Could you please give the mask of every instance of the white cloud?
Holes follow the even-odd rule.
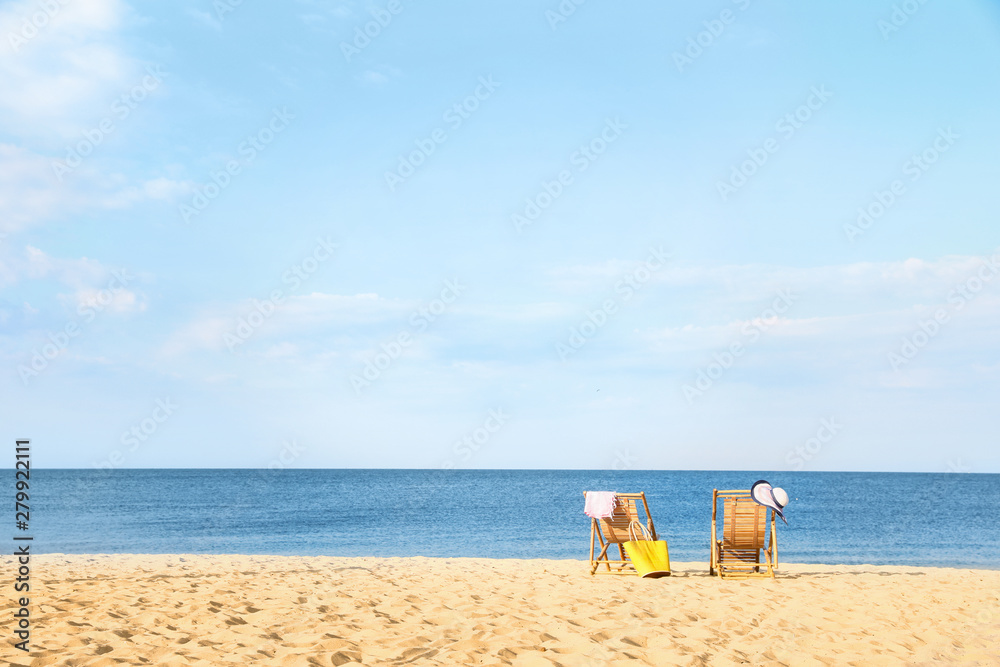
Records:
[[[308,26],[321,28],[326,26],[328,22],[328,18],[323,15],[312,13],[307,13],[299,15],[300,20]]]
[[[278,346],[290,340],[307,341],[335,336],[346,345],[352,340],[367,350],[369,334],[376,337],[414,330],[411,318],[429,305],[427,301],[407,299],[390,299],[371,293],[344,295],[313,292],[309,295],[287,296],[253,333],[252,340]],[[484,330],[502,331],[504,326],[552,326],[558,319],[577,312],[565,304],[551,303],[493,306],[479,305],[471,306],[455,300],[442,316],[454,322],[460,318],[482,322]],[[185,326],[170,338],[163,351],[173,354],[196,349],[224,349],[223,334],[235,332],[240,319],[247,319],[256,309],[254,299],[247,299],[234,304],[224,305],[218,312],[207,313]],[[308,346],[299,345],[294,349],[302,354]],[[330,352],[316,350],[316,355]],[[288,352],[293,348],[280,348]]]
[[[0,144],[0,231],[9,232],[25,227],[37,220],[48,218],[52,215],[59,202],[59,194],[48,176],[49,172],[48,160],[18,147],[6,144]]]
[[[69,259],[53,257],[38,248],[27,246],[20,256],[5,248],[0,254],[0,288],[28,280],[36,281],[50,280],[69,288],[70,292],[56,292],[56,298],[64,307],[74,313],[81,306],[122,313],[145,311],[146,305],[145,295],[135,289],[138,278],[127,271],[116,271],[95,260],[87,258]],[[38,314],[43,308],[24,303],[25,315]]]
[[[298,346],[286,341],[270,347],[263,353],[265,357],[282,359],[295,357],[298,352]]]
[[[0,7],[0,121],[7,132],[18,137],[19,145],[0,144],[0,232],[14,231],[71,213],[93,208],[121,209],[145,200],[170,200],[189,191],[191,184],[161,177],[137,182],[131,177],[102,169],[97,156],[84,158],[82,164],[68,172],[55,169],[56,160],[65,161],[68,145],[80,143],[86,130],[94,131],[102,119],[112,118],[111,102],[149,76],[141,63],[126,53],[116,37],[130,10],[121,0],[22,0]]]
[[[44,3],[23,0],[9,3],[0,10],[0,33],[3,37],[0,62],[0,117],[5,127],[21,135],[34,137],[75,136],[98,109],[110,104],[110,97],[141,68],[116,45],[114,33],[121,25],[128,8],[118,0],[54,0]]]
[[[798,294],[822,294],[827,302],[834,298],[849,299],[875,304],[880,297],[895,303],[902,300],[912,303],[939,299],[954,285],[972,275],[983,264],[984,256],[946,256],[936,260],[910,259],[887,262],[864,262],[814,267],[800,267],[752,264],[716,266],[693,266],[671,261],[662,269],[652,272],[647,287],[654,284],[705,294],[716,312],[726,312],[716,306],[722,301],[739,304],[761,302],[773,297],[777,289],[787,288]],[[549,271],[552,287],[566,293],[599,295],[610,290],[623,275],[635,269],[642,262],[616,259],[595,264],[556,268]]]
[[[54,258],[38,248],[26,246],[22,255],[17,255],[10,249],[6,249],[0,256],[0,274],[3,278],[0,287],[18,282],[23,279],[41,280],[50,277],[67,286],[74,288],[82,288],[96,283],[110,275],[110,270],[97,261],[86,258],[72,259]]]
[[[376,85],[380,85],[385,83],[390,79],[385,74],[372,70],[366,70],[359,75],[359,79],[364,82]]]
[[[187,10],[188,15],[194,18],[198,22],[216,31],[222,31],[222,24],[219,19],[208,12],[192,9]]]
[[[124,174],[104,174],[94,169],[81,167],[61,184],[54,178],[51,159],[13,145],[0,143],[0,233],[9,233],[72,213],[76,214],[91,208],[122,209],[147,200],[173,201],[191,191],[193,183],[160,177],[132,184]]]
[[[90,287],[78,290],[71,297],[74,311],[82,307],[102,310],[121,314],[132,312],[140,312],[146,309],[145,299],[134,291],[118,286],[110,287]]]
[[[653,326],[642,329],[639,337],[658,353],[721,349],[734,342],[747,342],[747,329],[758,329],[762,338],[784,347],[805,343],[827,355],[870,349],[873,344],[887,352],[936,312],[944,309],[949,319],[943,328],[978,346],[981,332],[995,328],[990,323],[1000,305],[1000,272],[984,284],[982,291],[968,299],[958,290],[978,275],[988,258],[972,256],[949,256],[933,261],[914,259],[880,263],[860,263],[812,268],[735,266],[712,268],[693,267],[663,272],[661,287],[683,287],[688,293],[683,299],[696,299],[705,307],[691,310],[685,321],[665,326]],[[796,299],[777,319],[767,309],[772,306],[779,285],[789,289]],[[741,312],[743,317],[725,317],[730,312]],[[948,344],[937,340],[937,348]]]
[[[254,329],[251,341],[270,341],[285,353],[291,353],[293,347],[281,347],[285,342],[282,337],[307,337],[331,328],[394,322],[402,326],[418,303],[380,298],[377,294],[342,295],[317,293],[287,297],[278,304],[273,313]],[[226,348],[225,334],[235,334],[241,319],[245,319],[257,310],[255,299],[246,299],[234,304],[223,305],[215,312],[203,314],[171,335],[159,351],[162,356],[174,356],[205,349],[216,350]]]
[[[224,349],[224,335],[232,330],[234,326],[234,321],[231,317],[221,316],[202,317],[183,326],[172,334],[158,351],[158,356],[169,358],[199,350],[215,350]]]
[[[174,200],[179,197],[189,194],[193,189],[193,182],[184,182],[168,179],[163,177],[159,177],[145,182],[142,186],[142,192],[147,198],[158,200]]]
[[[375,293],[365,293],[353,295],[328,294],[315,292],[307,295],[289,297],[281,309],[289,319],[295,322],[289,326],[296,328],[304,326],[337,323],[343,325],[370,324],[405,317],[416,308],[419,302],[384,298]]]
[[[379,86],[383,85],[394,78],[398,78],[402,73],[398,68],[385,65],[381,65],[373,69],[365,70],[356,75],[356,79],[361,82],[366,84]]]
[[[766,376],[774,370],[803,376],[832,377],[831,373],[849,374],[865,386],[928,386],[948,381],[942,368],[908,379],[909,367],[891,376],[886,355],[947,299],[948,292],[982,267],[982,258],[962,256],[931,261],[915,260],[806,268],[773,266],[685,267],[642,288],[643,303],[618,301],[621,308],[570,363],[618,374],[640,368],[684,379],[713,359],[711,355],[739,341],[749,350],[739,368]],[[496,376],[526,363],[559,363],[554,346],[587,316],[574,287],[567,299],[496,304],[460,297],[435,324],[415,332],[409,319],[424,302],[369,294],[345,295],[318,293],[289,297],[237,348],[241,357],[282,364],[288,373],[345,373],[404,331],[415,335],[406,352],[407,364],[423,365],[427,373],[453,371],[481,378]],[[983,293],[955,315],[931,347],[953,363],[955,345],[988,350],[1000,304],[1000,275],[992,286],[999,296]],[[238,322],[255,311],[254,303],[247,299],[205,314],[171,335],[161,352],[176,356],[210,349],[226,355],[225,334],[235,334]],[[610,282],[634,265],[611,263],[551,272],[559,279],[592,281],[595,306],[606,295]],[[779,316],[766,310],[776,301],[776,286],[791,286],[797,299]],[[941,366],[933,351],[911,367]]]
[[[174,201],[192,192],[194,188],[193,181],[176,181],[162,177],[158,177],[135,185],[121,184],[103,192],[97,190],[96,186],[92,186],[90,200],[82,198],[78,206],[87,206],[111,209],[124,209],[148,200],[165,201]],[[120,179],[108,179],[114,182],[120,183]]]
[[[313,24],[320,23],[320,19],[324,16],[321,12],[340,18],[344,18],[351,17],[354,13],[351,8],[355,3],[342,0],[298,0],[298,4],[306,6],[312,11],[299,15],[300,19],[309,24]]]

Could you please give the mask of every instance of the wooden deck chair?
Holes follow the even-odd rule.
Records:
[[[644,493],[617,493],[617,507],[611,517],[602,519],[592,519],[591,524],[590,555],[591,574],[637,574],[624,548],[624,543],[630,540],[629,527],[633,520],[644,523],[654,540],[658,539]],[[620,559],[612,560],[609,551],[612,545],[616,546]],[[639,515],[638,504],[641,500],[645,521]],[[603,565],[605,569],[598,573],[598,569]],[[600,550],[595,559],[595,548]]]
[[[772,509],[756,503],[750,496],[749,490],[723,490],[713,489],[712,532],[710,575],[718,574],[722,578],[743,578],[774,577],[774,571],[778,565],[778,557],[775,527],[775,514]],[[720,498],[723,505],[723,523],[721,540],[717,531],[717,510]],[[768,513],[770,511],[770,531],[767,535]],[[760,559],[762,552],[764,556],[764,564]]]

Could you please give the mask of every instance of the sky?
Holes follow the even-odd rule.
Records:
[[[1000,148],[1000,4],[981,0],[835,3],[526,1],[482,3],[203,0],[130,4],[120,0],[16,0],[0,5],[0,417],[4,439],[31,438],[35,466],[69,468],[343,467],[838,470],[1000,473],[1000,238],[996,209]]]

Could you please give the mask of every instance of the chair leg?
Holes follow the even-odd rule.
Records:
[[[602,562],[606,567],[608,571],[612,571],[607,556],[607,551],[610,543],[604,545],[596,560],[592,564],[592,574],[596,573],[596,571],[600,566]]]
[[[612,571],[606,555],[607,550],[610,546],[611,542],[606,543],[599,529],[595,531],[599,543],[601,547],[600,553],[593,565],[595,573],[600,565],[600,561],[604,560],[604,564],[609,572]]]
[[[771,538],[772,564],[776,570],[778,567],[778,534],[774,530],[776,527],[774,520],[774,510],[771,510]]]
[[[719,556],[717,549],[717,522],[716,524],[717,513],[718,489],[713,489],[712,508],[711,533],[710,568],[710,576],[715,574],[715,570],[718,566]]]
[[[596,523],[596,519],[592,519],[591,525],[590,544],[590,553],[591,571],[591,575],[595,575],[596,567],[594,563],[594,550]]]

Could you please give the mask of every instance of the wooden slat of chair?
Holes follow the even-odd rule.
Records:
[[[646,526],[654,540],[657,539],[655,529],[644,493],[616,493],[618,503],[612,517],[598,520],[591,518],[591,544],[590,548],[591,564],[591,574],[637,574],[622,545],[632,539],[629,532],[629,526],[633,520],[643,523],[638,512],[640,500],[646,517]],[[612,561],[609,551],[612,546],[617,547],[619,558]],[[600,545],[600,550],[595,558],[595,542]],[[598,570],[603,564],[604,570]]]

